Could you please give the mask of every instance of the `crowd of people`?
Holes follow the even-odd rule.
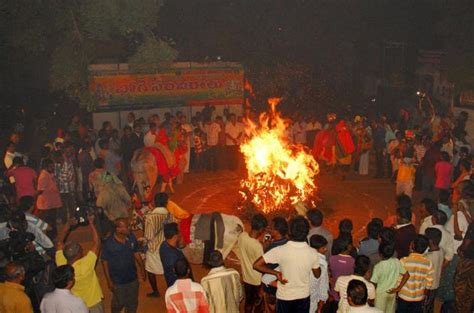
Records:
[[[248,136],[243,119],[227,111],[217,117],[213,107],[208,106],[189,120],[181,112],[165,114],[163,123],[157,114],[150,116],[147,122],[130,112],[122,134],[106,121],[97,133],[74,116],[67,131],[60,129],[52,142],[43,145],[40,158],[16,151],[20,138],[17,134],[12,135],[7,145],[4,159],[5,179],[2,188],[2,215],[6,216],[0,225],[1,255],[0,312],[104,312],[104,293],[95,270],[99,259],[105,274],[105,282],[112,295],[111,312],[137,312],[140,279],[149,281],[151,291],[147,296],[152,298],[161,297],[156,276],[163,276],[167,286],[164,296],[168,312],[239,312],[242,306],[245,312],[450,312],[465,313],[473,311],[474,261],[473,231],[474,197],[474,179],[471,175],[471,152],[465,129],[467,117],[463,112],[458,118],[436,115],[432,109],[425,113],[420,100],[418,115],[403,111],[395,122],[384,117],[370,121],[358,116],[349,121],[330,114],[325,125],[311,118],[296,117],[287,129],[286,140],[307,147],[329,173],[340,171],[344,180],[351,168],[361,175],[369,175],[371,151],[375,157],[375,178],[387,177],[395,183],[397,199],[393,215],[385,219],[374,218],[367,225],[367,236],[358,242],[353,239],[351,219],[341,219],[337,235],[324,227],[323,211],[310,207],[303,217],[289,208],[287,214],[267,220],[266,216],[257,213],[248,222],[250,228],[239,235],[234,251],[240,262],[240,271],[225,266],[224,254],[214,248],[206,250],[204,262],[209,271],[198,283],[183,249],[189,241],[189,234],[183,232],[183,224],[189,223],[190,216],[167,197],[174,192],[174,184],[183,182],[183,174],[189,171],[237,170],[243,165],[238,147]],[[141,150],[151,151],[156,157],[159,185],[149,198],[136,200],[132,171],[134,156]],[[87,250],[78,242],[68,239],[80,227],[87,227],[92,237],[93,246]],[[424,192],[418,209],[413,203],[413,190]],[[136,209],[140,209],[142,227],[137,227],[131,219]],[[211,233],[219,233],[221,229],[212,227]],[[211,216],[207,225],[216,220]]]

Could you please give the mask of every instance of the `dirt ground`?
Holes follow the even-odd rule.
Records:
[[[383,219],[395,213],[395,185],[386,179],[373,179],[371,175],[363,177],[351,173],[344,182],[339,176],[321,173],[318,178],[319,189],[322,200],[320,207],[325,215],[324,225],[336,234],[339,221],[344,218],[350,218],[354,225],[354,237],[356,242],[366,234],[365,227],[372,217],[379,217]],[[238,192],[239,181],[243,177],[243,173],[224,171],[212,173],[205,172],[187,174],[184,183],[176,187],[176,193],[170,198],[191,213],[200,213],[217,211],[229,214],[239,214],[235,207],[239,197]],[[146,294],[152,291],[148,283],[141,281],[138,312],[144,313],[159,312],[166,312],[164,302],[165,282],[163,277],[158,277],[158,281],[161,298],[147,298]],[[101,264],[97,264],[97,272],[104,292],[106,312],[110,312],[110,305],[111,293],[107,288]],[[90,238],[89,233],[84,229],[72,234],[71,239],[75,238],[83,243],[86,249]],[[198,281],[207,274],[207,269],[199,265],[193,265],[194,278]],[[227,266],[239,268],[238,262],[231,253],[226,262]],[[415,194],[415,205],[420,196]]]

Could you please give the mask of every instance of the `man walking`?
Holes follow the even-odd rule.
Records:
[[[137,263],[144,280],[146,276],[142,260],[138,252],[138,244],[134,235],[130,233],[128,220],[124,218],[120,218],[115,221],[115,233],[104,242],[102,253],[102,261],[107,284],[113,294],[112,298],[111,309],[111,313],[119,313],[125,308],[125,313],[137,313],[139,284],[137,276]]]

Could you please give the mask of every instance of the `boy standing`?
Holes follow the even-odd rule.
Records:
[[[321,275],[318,279],[311,275],[310,286],[310,312],[321,312],[323,306],[327,300],[329,295],[329,285],[328,264],[326,259],[326,255],[328,251],[328,242],[323,236],[319,235],[314,235],[310,237],[310,246],[318,252],[321,271]]]
[[[383,260],[375,265],[371,279],[371,280],[376,286],[375,307],[386,313],[394,313],[396,305],[396,292],[401,289],[409,277],[409,275],[404,268],[401,262],[397,258],[393,257],[395,250],[392,243],[386,243],[382,242],[379,247],[379,252]],[[396,286],[401,274],[403,276],[401,282]]]
[[[432,286],[428,289],[424,305],[424,312],[427,313],[433,312],[436,293],[440,281],[445,255],[444,251],[439,247],[440,241],[441,243],[442,233],[439,229],[433,228],[426,228],[425,234],[429,241],[429,251],[425,254],[426,258],[432,262],[433,266],[434,273],[433,282]]]
[[[423,235],[417,235],[417,236],[411,245],[411,252],[409,256],[401,259],[401,262],[410,276],[406,283],[400,290],[398,293],[399,298],[397,300],[397,313],[423,313],[423,303],[425,299],[425,292],[432,287],[434,274],[433,265],[431,261],[423,255],[429,245],[429,241],[427,237]]]

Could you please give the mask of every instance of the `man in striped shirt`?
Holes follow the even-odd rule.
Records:
[[[423,313],[423,304],[427,290],[432,286],[434,277],[434,271],[432,262],[422,254],[428,249],[429,241],[427,237],[419,234],[411,244],[411,254],[407,257],[405,257],[400,260],[406,270],[409,274],[409,278],[405,285],[401,289],[398,294],[397,307],[396,313],[403,313],[407,312],[412,313]]]

